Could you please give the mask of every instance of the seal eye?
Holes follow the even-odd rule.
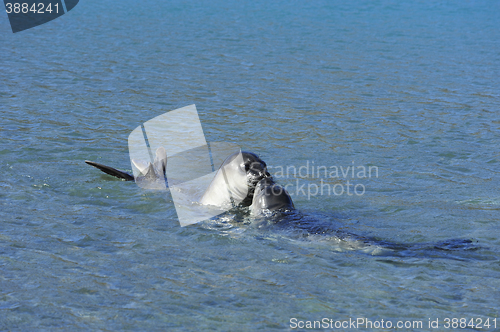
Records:
[[[248,172],[249,168],[249,165],[248,164],[244,164],[245,172]]]
[[[262,164],[259,162],[252,162],[249,167],[250,171],[251,169],[253,173],[255,173],[260,174],[262,169]]]

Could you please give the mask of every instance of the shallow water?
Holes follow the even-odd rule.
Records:
[[[1,111],[0,144],[0,330],[60,329],[65,330],[290,330],[290,319],[306,320],[367,318],[371,320],[422,321],[425,331],[429,320],[438,319],[442,330],[445,318],[496,318],[498,330],[500,289],[499,184],[500,21],[498,3],[481,1],[428,3],[420,2],[262,2],[125,2],[84,1],[63,17],[27,31],[12,34],[5,13],[0,19],[0,105]],[[227,141],[259,154],[268,163],[277,180],[296,194],[297,185],[314,190],[314,186],[360,184],[366,189],[363,195],[299,194],[292,197],[304,222],[330,226],[333,234],[311,234],[296,229],[265,227],[258,221],[234,211],[206,223],[180,228],[171,197],[141,190],[133,183],[116,180],[82,163],[87,159],[129,170],[127,137],[135,127],[159,114],[196,103],[207,141]],[[406,244],[436,243],[450,239],[472,239],[476,250],[435,250],[395,253],[356,241],[356,236]],[[312,164],[316,166],[378,166],[378,177],[313,175]],[[282,175],[279,168],[308,166],[308,173]],[[355,235],[343,242],[335,233]]]

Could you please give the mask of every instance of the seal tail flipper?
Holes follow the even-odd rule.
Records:
[[[145,180],[152,181],[157,181],[159,178],[155,171],[155,169],[153,165],[149,162],[148,161],[148,166],[142,171],[141,171]]]
[[[134,176],[126,172],[118,170],[114,168],[97,163],[90,161],[86,160],[85,163],[92,166],[97,168],[103,172],[113,176],[121,179],[125,179],[127,181],[134,181]]]
[[[452,251],[459,250],[468,251],[480,249],[479,248],[472,240],[468,239],[451,239],[444,241],[440,242],[433,245],[433,249],[445,251]]]
[[[165,179],[166,177],[167,156],[164,148],[161,147],[157,149],[155,158],[153,163],[140,160],[132,159],[132,165],[139,170],[142,176],[148,179]]]
[[[141,176],[142,175],[146,175],[148,172],[149,167],[151,163],[140,160],[132,159],[132,165],[139,170]]]
[[[154,167],[157,171],[158,172],[158,176],[161,176],[166,177],[167,155],[165,150],[163,147],[159,147],[156,151],[156,156],[153,163]]]
[[[384,255],[402,257],[443,257],[461,259],[460,256],[465,253],[475,251],[481,249],[477,242],[469,239],[453,239],[435,243],[419,243],[407,244],[391,243],[387,242],[377,243],[382,248],[391,250],[391,253],[386,253]]]

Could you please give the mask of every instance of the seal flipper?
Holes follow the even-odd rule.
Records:
[[[142,176],[153,179],[155,175],[159,178],[166,178],[167,157],[165,149],[161,147],[156,150],[156,156],[153,163],[140,160],[132,159],[131,161],[133,166],[138,169]]]
[[[141,172],[143,175],[142,179],[144,180],[151,181],[157,181],[159,178],[155,170],[154,166],[150,163],[148,163],[148,165],[145,169],[141,170]]]
[[[163,147],[159,147],[156,151],[156,155],[153,164],[153,166],[156,171],[158,176],[163,176],[165,179],[166,177],[167,155],[165,150]]]
[[[85,163],[92,166],[97,168],[103,172],[118,178],[123,179],[127,181],[134,181],[134,176],[126,172],[118,170],[114,168],[97,163],[90,161],[86,160]]]

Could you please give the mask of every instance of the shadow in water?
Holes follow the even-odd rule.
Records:
[[[271,234],[295,240],[301,240],[326,245],[333,251],[340,252],[355,251],[376,256],[419,258],[442,258],[460,260],[478,259],[483,260],[490,260],[485,253],[481,253],[485,248],[479,246],[478,242],[471,239],[452,239],[435,242],[413,243],[399,243],[375,237],[365,236],[352,233],[343,229],[344,225],[341,220],[329,217],[322,218],[305,214],[295,210],[291,211],[270,213],[265,216],[256,218],[251,216],[247,209],[239,208],[231,211],[224,217],[225,223],[229,220],[231,224],[237,227],[255,230],[258,236]]]

